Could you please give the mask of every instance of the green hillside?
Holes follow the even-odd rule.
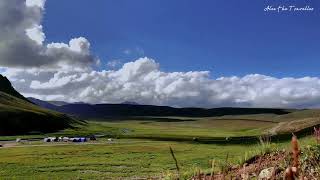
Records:
[[[27,134],[33,132],[42,133],[58,131],[59,130],[72,127],[72,124],[76,122],[76,121],[63,114],[42,108],[33,104],[30,102],[13,88],[10,82],[7,78],[0,75],[0,135],[8,135]]]
[[[42,132],[40,133],[52,132],[63,129],[71,127],[75,121],[67,116],[62,114],[44,109],[41,108],[28,102],[7,94],[0,91],[0,135],[7,135],[24,134],[32,132]]]
[[[5,77],[0,74],[0,92],[3,92],[18,98],[23,100],[31,102],[28,99],[23,96],[13,88],[10,81]]]

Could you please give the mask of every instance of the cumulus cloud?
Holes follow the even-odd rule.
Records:
[[[30,39],[35,41],[38,45],[42,45],[44,40],[45,40],[45,35],[42,31],[42,26],[38,25],[35,25],[34,27],[27,29],[26,30],[26,34]]]
[[[107,62],[107,67],[111,69],[114,69],[120,66],[121,64],[121,60],[112,60]]]
[[[30,68],[35,67],[59,69],[62,68],[66,70],[75,67],[78,69],[88,68],[91,64],[99,61],[97,58],[90,54],[90,43],[83,37],[72,39],[69,44],[61,43],[57,43],[43,44],[45,37],[41,24],[44,8],[45,0],[29,0],[25,1],[21,0],[0,1],[0,66],[5,67],[18,67],[23,68],[27,67]]]
[[[9,0],[0,2],[0,72],[8,77],[13,83],[15,88],[27,96],[32,96],[44,100],[83,101],[91,103],[118,103],[126,101],[133,101],[143,104],[166,105],[182,107],[196,106],[201,107],[235,106],[248,107],[320,107],[320,78],[316,77],[290,78],[278,78],[256,74],[252,74],[241,77],[228,77],[212,78],[209,71],[173,72],[165,72],[160,70],[160,65],[155,60],[145,57],[123,64],[121,68],[116,68],[118,64],[116,61],[109,61],[108,65],[112,70],[94,70],[93,66],[98,65],[99,59],[90,53],[90,43],[86,38],[82,37],[71,39],[68,43],[62,42],[45,43],[45,34],[41,25],[42,16],[45,9],[45,0]]]
[[[319,106],[320,98],[320,79],[315,77],[293,78],[277,78],[256,74],[252,74],[241,77],[223,77],[215,79],[211,78],[208,71],[180,72],[164,72],[160,70],[160,66],[155,60],[148,58],[140,58],[138,60],[124,64],[120,69],[116,70],[100,71],[88,70],[84,72],[74,71],[68,71],[64,72],[60,71],[22,70],[8,70],[4,73],[14,80],[15,86],[26,94],[47,100],[83,101],[93,103],[119,103],[125,101],[135,101],[142,104],[166,105],[182,107],[189,107],[191,106],[204,107],[236,106],[241,107],[314,107]],[[26,80],[23,82],[19,81],[23,76]]]

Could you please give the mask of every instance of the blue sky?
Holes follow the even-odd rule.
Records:
[[[237,75],[241,76],[252,73],[257,73],[279,77],[320,76],[319,67],[320,48],[319,44],[320,36],[320,22],[319,1],[285,1],[269,1],[231,0],[227,1],[217,0],[202,0],[201,2],[193,0],[178,1],[166,0],[112,0],[96,1],[78,0],[48,0],[46,6],[46,12],[43,24],[48,42],[65,41],[76,36],[83,36],[89,39],[92,45],[92,51],[102,59],[103,63],[115,59],[127,62],[142,56],[147,56],[155,59],[161,64],[161,68],[165,71],[176,71],[209,70],[214,77]],[[291,5],[302,5],[307,4],[317,9],[313,12],[293,13],[286,13],[264,12],[263,9],[268,5],[276,6],[280,4]]]

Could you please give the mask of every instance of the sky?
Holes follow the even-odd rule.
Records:
[[[247,0],[204,0],[200,2],[193,0],[136,0],[102,1],[98,0],[94,3],[86,0],[48,0],[46,6],[46,12],[44,18],[43,25],[49,42],[65,41],[75,36],[83,36],[89,39],[92,45],[92,51],[104,61],[120,60],[125,62],[145,56],[156,59],[164,71],[189,71],[210,70],[213,77],[228,76],[242,76],[252,73],[256,73],[278,77],[287,77],[320,76],[319,65],[320,49],[319,45],[320,35],[320,2],[316,0],[283,1],[279,0],[261,0],[257,1]],[[281,4],[302,6],[306,4],[318,8],[314,13],[276,13],[264,12],[264,8],[268,5],[276,6]]]
[[[204,0],[200,1],[190,0],[116,0],[97,0],[93,1],[83,0],[5,0],[0,2],[0,72],[11,80],[15,88],[25,95],[45,100],[82,101],[90,103],[120,103],[126,101],[133,101],[143,104],[166,105],[180,107],[218,107],[225,106],[248,107],[320,107],[320,70],[318,72],[320,52],[320,0],[263,0],[259,1],[245,0]],[[267,6],[275,8],[280,6],[311,7],[314,11],[266,11]]]

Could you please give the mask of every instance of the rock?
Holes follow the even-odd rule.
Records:
[[[258,178],[260,180],[268,180],[272,178],[273,173],[275,169],[274,167],[270,167],[272,168],[267,168],[262,170],[259,175]]]
[[[243,174],[241,174],[241,179],[244,180],[248,180],[249,178],[249,174],[247,173]]]
[[[240,166],[238,165],[234,165],[230,168],[233,170],[240,168]]]

